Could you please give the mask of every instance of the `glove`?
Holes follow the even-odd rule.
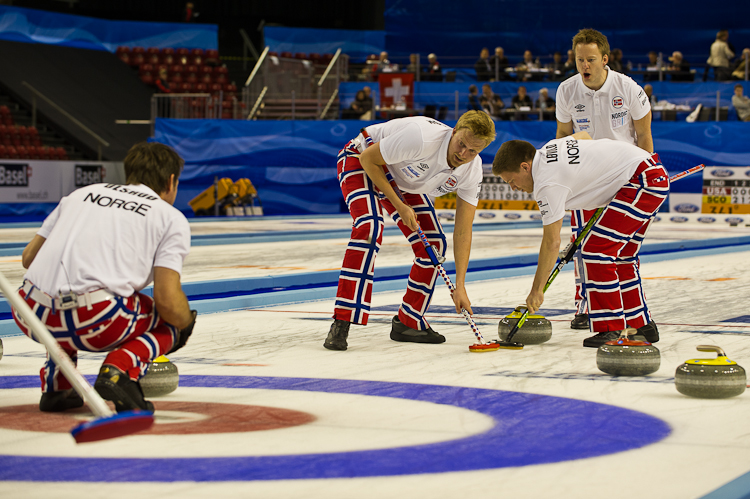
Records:
[[[179,335],[174,345],[167,354],[170,354],[184,347],[187,342],[193,331],[194,326],[196,322],[197,312],[196,310],[191,310],[192,316],[192,322],[186,327],[179,331]]]

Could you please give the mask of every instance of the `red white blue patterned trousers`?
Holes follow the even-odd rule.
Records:
[[[137,380],[145,374],[151,361],[171,349],[179,333],[175,327],[164,322],[157,313],[151,297],[138,292],[127,298],[116,296],[111,299],[91,304],[91,310],[86,307],[55,311],[28,298],[22,288],[19,293],[76,365],[78,350],[94,352],[110,351],[103,363],[115,367],[128,374],[132,380]],[[53,359],[48,354],[46,362],[40,371],[42,392],[66,390],[72,386]],[[24,334],[34,339],[26,323],[13,308],[13,317]]]
[[[406,291],[401,304],[398,315],[401,322],[411,328],[420,330],[430,327],[424,318],[431,301],[438,272],[431,263],[418,234],[404,225],[392,204],[374,184],[362,168],[359,161],[359,151],[351,141],[339,154],[337,166],[339,183],[353,221],[351,235],[341,268],[333,318],[358,324],[367,325],[370,310],[375,259],[382,243],[384,225],[383,210],[392,217],[411,245],[415,258],[410,272]],[[446,237],[438,221],[433,205],[428,196],[403,192],[404,199],[415,211],[419,223],[429,242],[436,247],[441,256],[446,253]],[[387,179],[397,188],[389,172],[384,168]]]
[[[639,165],[630,181],[620,189],[612,201],[608,204],[599,220],[594,226],[581,248],[583,264],[583,290],[588,300],[591,330],[595,332],[616,331],[629,327],[639,328],[651,321],[651,313],[647,306],[641,283],[638,253],[650,224],[669,191],[669,181],[667,172],[659,161],[657,154]]]

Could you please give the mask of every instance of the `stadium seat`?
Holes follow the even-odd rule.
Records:
[[[15,148],[20,159],[29,159],[28,151],[27,150],[25,146],[21,145],[20,145]]]
[[[188,56],[190,53],[189,49],[185,48],[179,48],[174,52],[179,56]]]
[[[0,158],[6,158],[7,156],[6,146],[2,144],[0,144]]]
[[[183,82],[183,78],[181,73],[177,72],[179,73],[173,73],[169,75],[168,80],[170,83],[170,85],[175,84],[175,85],[179,84]]]
[[[223,89],[221,84],[219,83],[212,83],[209,87],[209,89],[212,94],[216,94],[221,93]]]
[[[184,71],[188,73],[198,73],[198,66],[196,65],[191,65],[193,64],[186,66]]]
[[[142,75],[146,73],[153,73],[154,71],[154,66],[149,63],[145,63],[141,65],[140,64],[139,73]]]
[[[299,52],[294,54],[294,58],[297,59],[304,60],[308,60],[308,54]]]
[[[284,58],[293,58],[293,54],[290,52],[286,51],[279,53],[279,57]]]
[[[196,56],[203,56],[204,54],[204,50],[200,48],[195,48],[190,51],[190,53],[191,55]]]
[[[168,65],[170,65],[174,64],[175,60],[174,56],[171,54],[161,54],[160,59],[161,63]]]
[[[209,74],[209,75],[213,74],[213,68],[210,66],[204,65],[199,68],[199,71],[203,74]]]
[[[224,84],[224,92],[235,93],[237,92],[237,87],[236,85],[231,83],[226,83],[228,84]]]
[[[172,74],[178,73],[182,73],[184,69],[184,66],[178,64],[174,64],[169,67],[169,72]]]
[[[189,64],[192,64],[197,66],[201,66],[203,63],[203,56],[201,55],[193,55],[188,58]]]
[[[124,52],[117,55],[119,56],[120,60],[126,64],[130,65],[130,54],[126,52]]]
[[[154,83],[154,79],[153,75],[149,72],[145,72],[140,75],[140,77],[142,82],[147,85],[153,85]]]
[[[56,154],[59,159],[63,160],[67,160],[68,156],[66,151],[63,147],[59,146],[54,150],[56,150]]]
[[[145,54],[146,51],[145,48],[141,47],[137,46],[139,47],[134,47],[131,49],[131,53],[134,54]]]
[[[7,152],[6,157],[12,159],[19,159],[19,156],[17,151],[15,147],[13,146],[7,146],[6,149]]]
[[[178,88],[180,93],[190,93],[192,90],[192,84],[188,82],[184,82],[180,84],[179,84]]]
[[[204,83],[198,83],[194,85],[194,91],[197,93],[206,93],[208,89],[207,85]]]
[[[223,84],[226,83],[227,77],[225,74],[214,74],[213,80],[214,82]]]
[[[130,47],[126,46],[118,46],[115,53],[118,55],[122,54],[123,53],[129,54],[132,52],[131,51]]]
[[[175,49],[170,47],[165,47],[167,48],[162,48],[160,51],[162,55],[175,55]]]
[[[140,66],[143,62],[144,64],[145,59],[142,53],[135,53],[130,55],[129,62],[130,66],[133,67]]]
[[[198,79],[196,74],[191,72],[185,78],[184,76],[184,81],[191,84],[195,84],[198,83]]]
[[[216,74],[228,74],[229,71],[227,67],[223,66],[218,66],[213,68],[213,73]]]
[[[159,55],[160,51],[160,49],[156,47],[150,47],[146,49],[146,53],[150,55],[152,54]]]
[[[153,65],[156,65],[160,63],[160,59],[158,54],[150,54],[146,55],[145,61]]]

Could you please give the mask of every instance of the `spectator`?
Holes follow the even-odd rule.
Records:
[[[471,111],[473,110],[478,111],[482,111],[483,109],[480,103],[479,99],[478,90],[476,85],[473,84],[469,86],[469,93],[468,98],[467,111]]]
[[[410,55],[410,62],[406,69],[406,72],[411,73],[418,75],[420,71],[419,54],[414,53]]]
[[[362,90],[364,91],[365,95],[365,106],[370,112],[371,113],[370,118],[362,118],[365,119],[372,119],[373,101],[371,88],[369,86],[365,86]]]
[[[385,51],[381,52],[377,62],[373,65],[372,70],[372,77],[373,81],[377,81],[379,73],[389,73],[398,71],[398,64],[391,64],[388,58],[388,53]]]
[[[536,108],[547,112],[551,112],[555,110],[555,102],[549,95],[548,88],[541,88],[539,91],[539,96],[536,102]]]
[[[651,84],[647,84],[645,85],[644,85],[643,89],[649,100],[651,107],[655,106],[658,101],[657,97],[653,94],[653,88]]]
[[[489,51],[486,47],[481,49],[480,55],[479,59],[475,62],[474,68],[476,73],[477,81],[489,81],[493,79],[494,74],[494,70],[491,65],[489,57]]]
[[[577,68],[574,54],[574,50],[567,50],[567,59],[564,64],[565,75],[565,79],[577,73]]]
[[[183,14],[182,21],[188,23],[193,22],[199,15],[199,13],[195,11],[194,2],[187,2],[184,9]]]
[[[672,81],[693,81],[694,77],[690,70],[690,66],[688,62],[684,60],[682,53],[678,51],[674,51],[672,55],[669,59],[671,63],[668,69],[670,72]]]
[[[646,72],[643,77],[644,81],[659,81],[659,72],[661,68],[661,62],[658,54],[654,51],[650,51],[648,54],[649,61],[646,68]]]
[[[371,119],[371,110],[372,102],[367,100],[364,90],[359,90],[356,94],[355,98],[348,109],[342,112],[342,119],[360,119],[367,120]]]
[[[482,87],[482,93],[480,97],[480,102],[482,109],[494,118],[501,119],[502,115],[502,111],[505,105],[501,97],[493,92],[490,84],[484,84]]]
[[[725,81],[730,79],[730,70],[729,62],[735,55],[728,45],[728,30],[720,30],[717,34],[716,40],[712,44],[710,48],[710,55],[707,61],[708,66],[713,68],[714,72],[714,79],[717,81]],[[706,74],[704,72],[704,82],[706,78]]]
[[[442,81],[443,77],[441,68],[436,56],[433,52],[428,55],[428,64],[426,70],[426,74],[424,79],[428,81]]]
[[[622,59],[623,55],[621,49],[613,49],[610,54],[610,59],[609,57],[608,66],[613,70],[625,74],[624,67],[622,63]]]
[[[732,74],[732,78],[740,80],[745,80],[746,67],[750,62],[750,48],[745,48],[742,52],[742,57],[739,61]]]
[[[565,79],[565,65],[562,59],[561,53],[557,50],[553,55],[553,61],[546,67],[549,71],[551,81],[561,81]]]
[[[516,66],[517,78],[520,81],[529,81],[532,79],[538,79],[539,75],[535,71],[539,69],[539,65],[538,61],[534,59],[532,52],[530,50],[526,50],[523,56],[523,60],[520,64]]]
[[[158,77],[155,82],[155,85],[160,93],[164,93],[166,94],[171,93],[170,85],[167,79],[167,70],[163,68],[159,70]]]
[[[517,94],[513,96],[511,103],[516,112],[512,115],[512,120],[516,121],[521,120],[527,120],[527,114],[525,111],[531,110],[533,104],[531,99],[527,93],[527,90],[525,86],[519,86]]]
[[[494,56],[490,60],[490,64],[493,76],[495,80],[504,80],[508,79],[507,75],[506,70],[509,66],[508,58],[504,55],[504,49],[501,47],[496,47]]]
[[[737,112],[739,120],[746,122],[750,121],[750,100],[747,96],[743,96],[743,86],[739,83],[734,86],[734,94],[732,98],[732,104]]]

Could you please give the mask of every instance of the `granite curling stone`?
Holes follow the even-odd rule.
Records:
[[[676,389],[681,393],[693,397],[715,399],[732,397],[742,394],[745,390],[747,384],[746,371],[735,362],[727,358],[724,352],[720,347],[708,345],[699,345],[696,350],[704,352],[716,352],[718,356],[713,359],[690,359],[676,368],[675,379]]]
[[[551,339],[552,335],[552,329],[551,322],[542,316],[529,314],[524,323],[513,336],[512,341],[521,343],[525,345],[541,344]],[[518,322],[523,313],[521,307],[517,307],[512,313],[500,320],[498,329],[499,333],[499,337],[501,341],[506,341],[509,333]]]
[[[145,397],[156,397],[168,394],[176,390],[179,383],[179,375],[177,367],[164,356],[160,356],[153,361],[144,377],[140,379],[140,384]]]
[[[618,376],[642,376],[656,372],[660,366],[660,351],[650,343],[645,341],[639,341],[628,338],[636,335],[636,328],[627,328],[620,333],[620,337],[616,340],[610,341],[600,346],[597,352],[597,367],[605,373]]]

